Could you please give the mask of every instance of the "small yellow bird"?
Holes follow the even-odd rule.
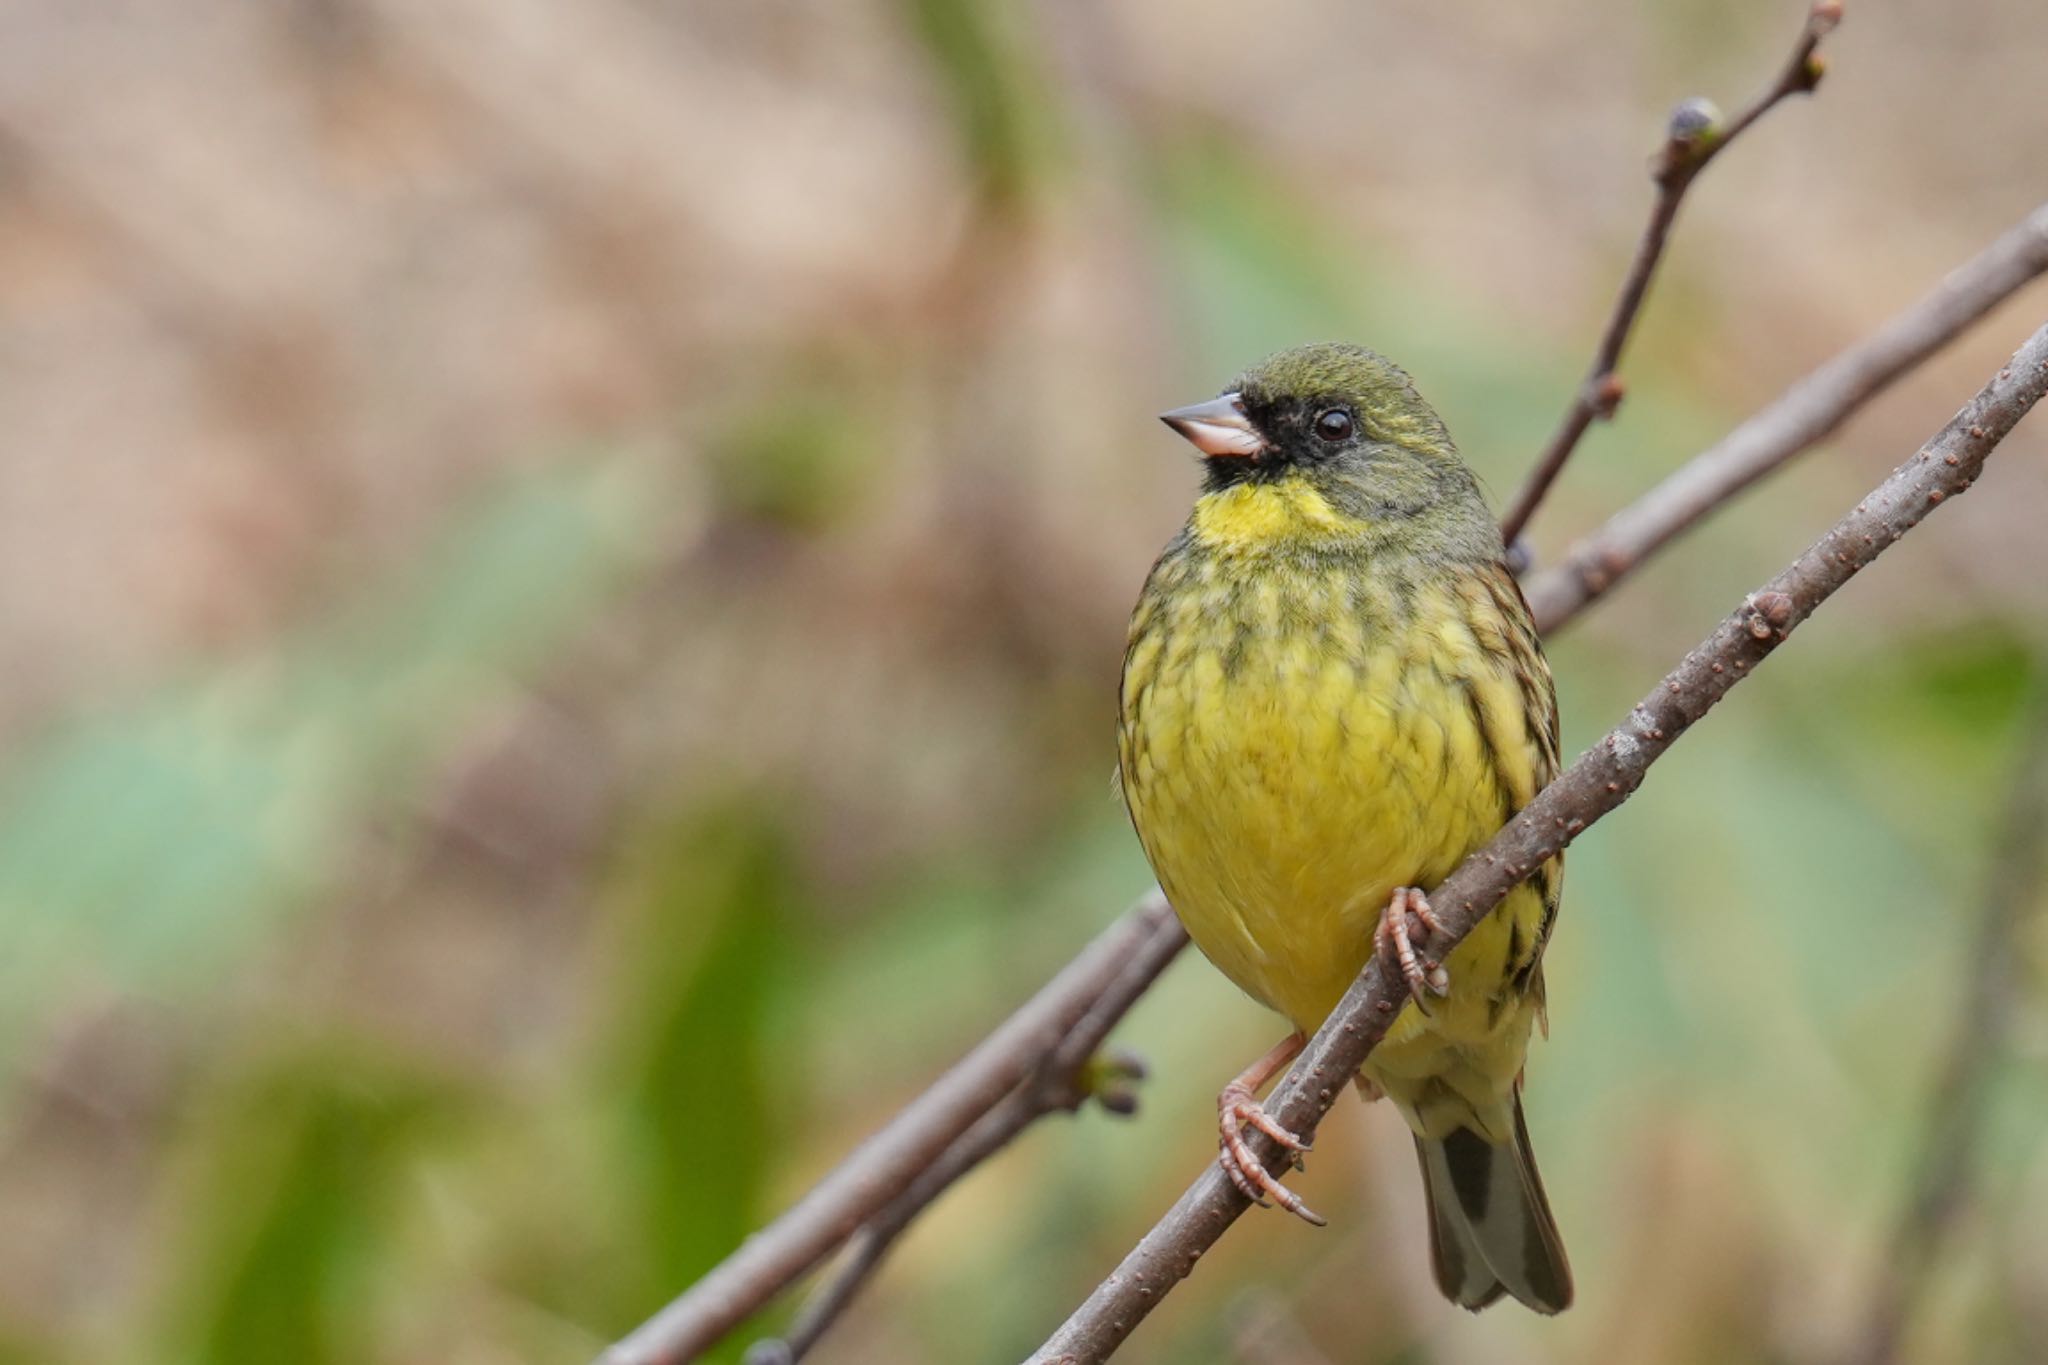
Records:
[[[1529,614],[1474,476],[1405,372],[1369,349],[1328,343],[1279,353],[1251,369],[1217,399],[1163,415],[1204,456],[1205,490],[1147,578],[1129,629],[1118,735],[1121,792],[1156,876],[1196,944],[1240,988],[1289,1019],[1297,1031],[1225,1087],[1218,1100],[1222,1165],[1248,1197],[1323,1221],[1263,1169],[1243,1141],[1248,1123],[1295,1152],[1306,1146],[1263,1112],[1253,1096],[1296,1055],[1375,950],[1390,953],[1413,995],[1366,1063],[1360,1088],[1390,1097],[1414,1132],[1429,1206],[1435,1278],[1448,1299],[1475,1311],[1506,1293],[1540,1313],[1564,1310],[1573,1294],[1567,1259],[1530,1150],[1518,1094],[1529,1035],[1545,1009],[1541,957],[1556,916],[1562,864],[1545,863],[1441,963],[1426,956],[1436,925],[1426,894],[1552,779],[1558,766],[1555,691]]]

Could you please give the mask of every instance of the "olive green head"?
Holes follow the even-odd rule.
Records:
[[[1216,399],[1162,415],[1203,454],[1207,491],[1215,492],[1248,482],[1306,481],[1342,512],[1388,529],[1403,523],[1447,533],[1463,547],[1477,546],[1497,555],[1499,542],[1474,475],[1457,454],[1444,424],[1405,371],[1375,352],[1355,344],[1323,343],[1279,352],[1248,369]]]

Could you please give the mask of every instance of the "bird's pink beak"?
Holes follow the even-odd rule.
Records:
[[[1232,392],[1212,400],[1162,413],[1161,419],[1195,446],[1206,458],[1252,458],[1269,449],[1269,445],[1251,425],[1239,394]]]

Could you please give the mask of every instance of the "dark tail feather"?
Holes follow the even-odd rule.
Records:
[[[1555,1314],[1570,1305],[1574,1293],[1567,1258],[1535,1165],[1518,1096],[1513,1101],[1514,1142],[1496,1147],[1471,1129],[1458,1129],[1441,1140],[1416,1139],[1430,1215],[1432,1260],[1438,1285],[1448,1299],[1474,1312],[1491,1304],[1505,1292],[1538,1313]]]

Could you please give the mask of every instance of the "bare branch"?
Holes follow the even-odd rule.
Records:
[[[795,1205],[601,1358],[603,1365],[671,1365],[691,1359],[817,1263],[907,1187],[956,1140],[1037,1069],[1116,983],[1125,980],[1132,958],[1148,948],[1181,941],[1181,931],[1163,897],[1156,890],[1096,938],[1089,947],[955,1066],[856,1150]]]
[[[782,1365],[802,1359],[817,1343],[879,1267],[898,1236],[934,1200],[961,1177],[997,1153],[1030,1124],[1056,1108],[1078,1107],[1081,1097],[1077,1089],[1071,1105],[1046,1105],[1022,1088],[990,1110],[942,1154],[939,1160],[855,1233],[848,1245],[843,1265],[805,1303],[794,1324],[782,1338],[759,1341],[747,1350],[745,1365]]]
[[[1943,280],[1933,291],[1869,336],[1834,357],[1569,550],[1558,566],[1529,578],[1524,587],[1539,629],[1547,632],[1609,589],[1651,554],[1746,487],[1827,436],[1872,397],[1923,361],[2048,268],[2048,206],[2044,204]]]
[[[1790,56],[1771,86],[1724,124],[1710,101],[1690,99],[1677,106],[1670,117],[1666,139],[1651,165],[1657,196],[1591,365],[1557,429],[1502,519],[1503,542],[1514,545],[1593,420],[1611,417],[1625,392],[1615,370],[1665,249],[1672,225],[1689,186],[1716,156],[1762,116],[1791,95],[1813,92],[1825,68],[1816,51],[1820,42],[1841,20],[1842,0],[1814,0]]]
[[[1971,487],[1990,451],[2048,389],[2048,326],[2043,326],[1946,427],[1783,572],[1755,592],[1648,694],[1606,738],[1596,744],[1432,892],[1431,900],[1445,928],[1444,955],[1536,867],[1633,794],[1655,761],[1834,592],[1941,503]],[[1084,1365],[1105,1360],[1250,1205],[1213,1162],[1162,1219],[1031,1360],[1032,1365]],[[1405,983],[1373,957],[1265,1106],[1283,1127],[1308,1137],[1388,1028],[1406,997]],[[1269,1170],[1278,1173],[1287,1155],[1261,1135],[1253,1135]]]
[[[1090,1074],[1090,1067],[1118,1073],[1108,1081],[1142,1078],[1136,1064],[1112,1058],[1097,1060],[1097,1053],[1113,1028],[1166,968],[1188,941],[1170,914],[1134,947],[1123,969],[1030,1076],[965,1132],[934,1163],[858,1230],[837,1273],[806,1303],[795,1324],[781,1340],[760,1342],[748,1352],[747,1365],[776,1365],[801,1359],[817,1342],[879,1266],[898,1235],[955,1182],[1001,1150],[1028,1126],[1050,1113],[1076,1110],[1092,1095],[1106,1105],[1129,1113],[1130,1100]],[[1146,914],[1150,901],[1130,914]]]
[[[1962,990],[1961,1008],[1930,1095],[1927,1128],[1908,1197],[1878,1267],[1858,1346],[1847,1359],[1858,1365],[1890,1365],[1899,1358],[1903,1330],[1950,1231],[1963,1210],[1982,1131],[1990,1077],[2005,1052],[2016,1020],[2022,930],[2048,879],[2048,690],[2036,697],[2009,797]]]

